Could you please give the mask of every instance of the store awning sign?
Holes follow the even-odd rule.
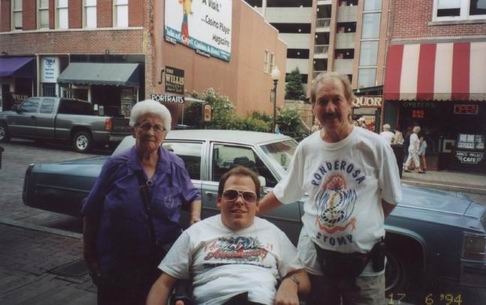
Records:
[[[184,94],[184,70],[179,69],[167,66],[165,68],[165,91],[169,93],[182,94]]]
[[[462,114],[473,115],[477,115],[479,110],[479,106],[478,105],[460,104],[455,104],[454,107],[454,114]]]
[[[368,107],[381,108],[383,104],[383,98],[380,96],[356,96],[353,102],[353,107],[359,108],[362,107]]]
[[[183,104],[184,102],[184,97],[182,96],[173,95],[165,94],[152,94],[151,97],[151,99],[157,101],[161,103],[172,103]]]

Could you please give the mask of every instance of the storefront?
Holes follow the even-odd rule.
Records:
[[[0,111],[10,109],[14,103],[18,103],[27,97],[35,95],[35,62],[33,57],[0,57]]]
[[[381,131],[381,118],[383,103],[383,97],[379,95],[359,95],[360,93],[356,92],[356,97],[353,103],[353,120],[364,119],[364,123],[369,130],[378,133]]]
[[[405,136],[408,130],[417,125],[421,127],[428,144],[427,156],[431,169],[486,172],[486,153],[485,149],[486,123],[486,68],[486,42],[450,42],[446,43],[392,45],[388,51],[387,66],[384,90],[384,121],[395,123]]]
[[[101,115],[120,116],[128,117],[132,106],[139,100],[141,84],[141,79],[143,79],[143,70],[140,64],[136,63],[110,63],[72,62],[67,67],[59,76],[57,81],[60,85],[61,96],[78,98],[90,101],[93,105],[94,109]]]

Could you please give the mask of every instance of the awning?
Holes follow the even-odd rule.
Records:
[[[62,72],[58,78],[58,83],[69,83],[81,85],[109,85],[120,86],[139,87],[139,75],[138,70],[139,64],[133,63],[70,63],[66,69]]]
[[[0,77],[8,77],[12,76],[23,77],[33,77],[33,65],[28,65],[33,61],[34,57],[0,57]]]
[[[449,43],[415,44],[391,45],[388,50],[386,71],[384,87],[384,99],[389,100],[426,100],[449,101],[453,100],[468,101],[486,101],[486,42],[453,42]]]

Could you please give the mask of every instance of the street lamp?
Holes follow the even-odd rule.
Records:
[[[271,73],[271,77],[273,81],[273,114],[272,131],[275,132],[276,122],[276,116],[277,90],[277,86],[280,76],[280,71],[276,65],[275,65]]]

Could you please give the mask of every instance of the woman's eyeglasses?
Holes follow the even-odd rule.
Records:
[[[235,201],[241,195],[244,201],[248,202],[249,203],[253,203],[257,201],[257,197],[256,193],[249,191],[243,191],[233,190],[229,189],[231,190],[225,190],[222,194],[222,198],[229,201]]]
[[[151,128],[156,133],[160,133],[165,131],[165,129],[162,125],[158,124],[151,125],[150,123],[142,123],[144,124],[140,124],[134,125],[137,127],[141,129],[145,132],[148,132]]]

